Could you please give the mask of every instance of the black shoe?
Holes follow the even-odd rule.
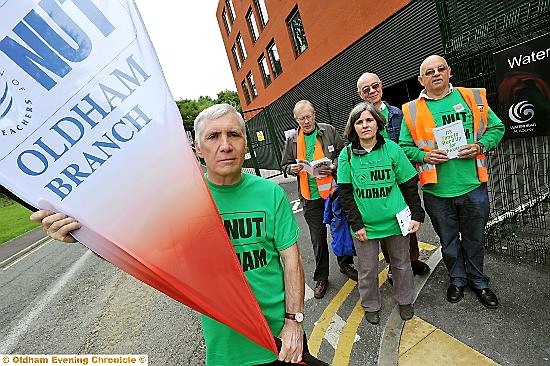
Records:
[[[328,280],[319,280],[318,282],[317,280],[316,286],[314,290],[314,296],[316,299],[320,299],[323,298],[326,292],[328,284]]]
[[[388,271],[387,278],[389,283],[393,286],[393,276],[391,268],[391,266],[388,267]]]
[[[340,267],[340,272],[342,273],[352,280],[357,282],[358,280],[358,273],[356,269],[354,268],[349,264],[342,264]]]
[[[419,260],[411,261],[411,265],[414,275],[425,275],[429,274],[430,271],[430,267],[425,263]]]
[[[447,301],[451,302],[452,303],[456,303],[462,300],[464,296],[464,286],[458,286],[451,284],[450,284],[447,290],[447,296],[446,294]]]
[[[405,321],[412,319],[412,318],[414,315],[414,309],[412,304],[408,304],[410,305],[399,305],[399,307],[400,317]]]
[[[375,325],[379,323],[380,321],[379,311],[372,312],[366,311],[365,312],[365,317],[368,322]]]
[[[498,299],[495,293],[489,288],[486,288],[482,289],[473,289],[477,296],[479,301],[486,307],[490,309],[494,309],[498,308],[499,304]]]

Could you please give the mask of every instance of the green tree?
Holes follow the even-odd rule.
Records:
[[[242,112],[238,95],[236,91],[225,90],[219,92],[217,95],[217,99],[213,99],[209,96],[200,96],[197,100],[187,99],[181,99],[176,102],[182,118],[184,126],[186,130],[192,130],[194,121],[197,115],[204,109],[218,103],[227,103],[232,105],[240,112]]]
[[[242,110],[238,94],[236,91],[231,91],[226,89],[226,90],[218,92],[217,97],[216,103],[227,103],[233,106],[240,112],[242,112]]]

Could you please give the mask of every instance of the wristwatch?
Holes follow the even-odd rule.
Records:
[[[477,144],[480,148],[480,153],[478,154],[486,154],[487,151],[485,145],[479,142],[474,143]]]
[[[299,323],[302,323],[304,319],[304,314],[300,312],[295,313],[295,314],[285,312],[285,318],[293,320]]]

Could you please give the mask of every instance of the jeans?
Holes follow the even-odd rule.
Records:
[[[307,200],[303,201],[304,211],[304,217],[308,225],[316,262],[316,266],[314,274],[314,281],[324,280],[328,280],[329,272],[329,251],[327,241],[327,226],[323,222],[323,218],[325,203],[325,199],[321,198],[314,200]],[[345,264],[353,264],[353,256],[337,256],[339,267]]]
[[[489,287],[489,279],[484,273],[484,257],[485,253],[484,242],[484,233],[489,214],[489,202],[486,184],[481,184],[479,187],[465,194],[455,197],[438,197],[425,192],[423,194],[425,208],[431,220],[433,226],[441,241],[443,259],[450,276],[451,284],[458,286],[470,285],[473,289],[481,289]]]

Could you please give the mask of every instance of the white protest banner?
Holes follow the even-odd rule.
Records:
[[[0,0],[0,184],[34,206],[64,213],[77,219],[84,227],[74,234],[77,239],[107,260],[141,280],[183,303],[230,326],[268,349],[276,350],[272,335],[244,277],[185,134],[179,112],[168,89],[156,56],[134,2],[129,0]]]

